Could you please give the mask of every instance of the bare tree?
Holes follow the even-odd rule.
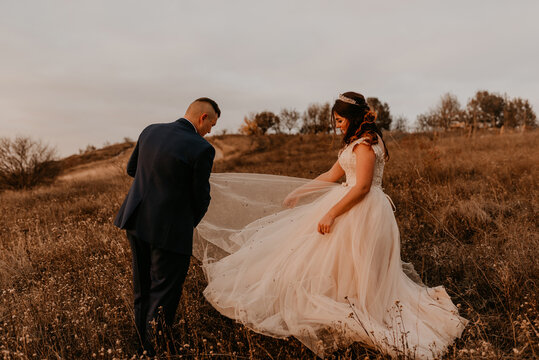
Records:
[[[408,132],[408,121],[405,116],[400,115],[396,117],[394,122],[392,122],[393,126],[392,125],[392,130],[394,130],[402,132]]]
[[[258,126],[254,118],[254,114],[250,114],[249,116],[245,116],[244,118],[244,122],[240,128],[239,130],[241,134],[252,136],[250,135],[260,135],[262,134],[261,130]]]
[[[480,127],[500,127],[504,125],[504,109],[506,101],[502,95],[495,93],[490,93],[484,90],[482,91],[477,91],[474,97],[469,100],[467,106],[467,123],[475,128]]]
[[[270,111],[262,111],[264,112],[257,113],[254,118],[257,125],[261,130],[263,134],[267,133],[270,129],[276,132],[280,132],[280,121],[279,117]]]
[[[465,115],[456,96],[447,92],[441,97],[437,106],[426,113],[418,115],[417,121],[420,129],[423,130],[447,130],[456,125],[464,121]]]
[[[524,126],[533,128],[537,126],[537,119],[536,115],[528,101],[520,98],[513,98],[515,99],[505,101],[505,105],[503,111],[503,117],[504,125],[510,127],[515,127]]]
[[[272,112],[268,111],[264,111],[259,113],[252,113],[248,116],[244,118],[244,124],[240,128],[240,132],[246,135],[262,135],[266,134],[269,130],[273,130],[278,133],[280,130],[280,118]]]
[[[282,127],[288,131],[288,133],[292,133],[292,131],[297,125],[300,118],[300,113],[294,109],[288,109],[284,108],[280,111],[279,115],[281,127]]]
[[[301,133],[328,133],[332,131],[333,127],[331,119],[331,109],[330,104],[326,102],[322,104],[311,104],[302,115],[303,124],[300,130]]]
[[[61,169],[56,161],[56,153],[55,149],[43,144],[28,137],[16,137],[12,140],[4,137],[0,139],[0,187],[15,189],[19,189],[30,188],[39,184],[52,182],[56,177]]]

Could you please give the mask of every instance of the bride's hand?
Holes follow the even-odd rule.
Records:
[[[318,224],[318,232],[321,234],[325,234],[329,233],[333,224],[335,220],[335,217],[328,212],[320,221]]]
[[[297,203],[299,199],[300,198],[292,193],[291,193],[284,199],[283,204],[283,206],[289,208],[294,208]]]

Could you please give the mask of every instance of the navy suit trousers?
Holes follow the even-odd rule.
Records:
[[[127,230],[127,237],[131,245],[133,262],[134,306],[135,323],[142,346],[148,350],[152,349],[150,341],[152,333],[151,322],[155,320],[160,331],[165,324],[166,330],[170,330],[172,326],[181,295],[183,284],[189,268],[191,256],[156,248],[149,243],[139,239],[134,231]]]

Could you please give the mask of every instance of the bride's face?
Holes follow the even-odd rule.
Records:
[[[345,118],[341,116],[336,113],[334,113],[335,124],[336,128],[339,128],[343,134],[345,134],[347,129],[348,129],[349,123],[349,121]]]

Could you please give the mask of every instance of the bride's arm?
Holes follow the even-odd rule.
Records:
[[[339,180],[344,174],[344,171],[340,165],[338,159],[331,168],[330,170],[321,174],[317,177],[313,180],[315,181],[334,182],[335,182]]]
[[[287,196],[282,204],[288,207],[293,207],[297,202],[299,198],[306,193],[309,193],[318,189],[320,189],[322,183],[327,182],[336,182],[344,175],[344,171],[337,160],[331,168],[331,169],[321,174],[313,180],[308,183],[301,186],[293,191]]]
[[[318,231],[322,234],[329,233],[335,219],[336,218],[346,212],[363,199],[370,190],[372,181],[376,156],[370,146],[366,144],[360,144],[355,147],[353,151],[356,157],[356,183],[342,199],[334,205],[320,221],[318,225]]]

